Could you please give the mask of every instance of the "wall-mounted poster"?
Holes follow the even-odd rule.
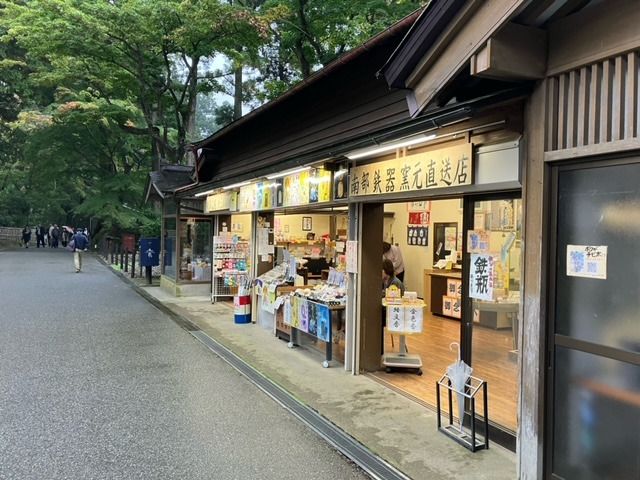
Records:
[[[428,212],[430,211],[431,203],[430,201],[416,201],[414,202],[409,202],[407,203],[408,211],[411,212]]]
[[[428,246],[428,227],[419,226],[415,226],[409,225],[407,228],[407,244],[410,246]]]
[[[408,223],[411,225],[430,225],[430,212],[426,211],[421,212],[409,212],[408,217],[409,215]]]
[[[445,227],[444,232],[444,249],[446,250],[453,251],[457,251],[457,227]]]
[[[489,301],[493,300],[494,259],[491,255],[471,254],[470,271],[469,297]]]

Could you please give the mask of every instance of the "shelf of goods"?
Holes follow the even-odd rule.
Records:
[[[328,368],[332,359],[333,331],[334,325],[339,332],[344,324],[344,314],[346,303],[345,287],[334,285],[325,284],[317,285],[312,288],[297,288],[294,293],[284,297],[282,304],[282,323],[290,328],[290,338],[289,347],[300,345],[300,333],[307,334],[325,343],[325,359],[322,363],[323,367]]]
[[[214,236],[213,247],[213,269],[212,302],[221,298],[225,298],[233,297],[237,292],[238,286],[247,281],[249,265],[249,242],[241,240],[235,235],[226,235]]]

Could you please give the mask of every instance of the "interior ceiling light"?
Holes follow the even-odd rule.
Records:
[[[297,173],[305,171],[310,169],[312,167],[308,166],[305,166],[307,167],[302,167],[291,170],[276,174],[271,175],[267,175],[266,178],[270,180],[280,178],[288,175]]]
[[[436,138],[436,134],[432,134],[428,135],[422,135],[404,140],[364,150],[346,154],[347,158],[353,160],[367,157],[396,150],[396,149],[418,144],[427,142]]]

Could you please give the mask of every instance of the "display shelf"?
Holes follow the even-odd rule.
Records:
[[[247,279],[249,274],[249,242],[241,240],[235,235],[227,234],[222,234],[213,238],[213,259],[212,288],[212,303],[220,299],[233,297],[236,293],[239,285]]]

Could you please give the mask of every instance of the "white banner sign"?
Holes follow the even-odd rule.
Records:
[[[469,297],[481,300],[493,301],[494,262],[493,257],[489,255],[473,254],[471,256],[469,293]]]

